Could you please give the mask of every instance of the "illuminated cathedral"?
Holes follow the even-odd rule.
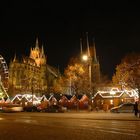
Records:
[[[39,67],[42,65],[46,65],[46,57],[44,53],[44,50],[43,45],[41,49],[39,48],[39,44],[38,39],[36,39],[36,43],[35,48],[31,48],[30,53],[30,58],[34,60],[35,60],[36,65]]]
[[[9,67],[9,95],[13,96],[17,94],[34,94],[38,96],[40,96],[48,91],[49,88],[55,83],[59,76],[60,75],[57,69],[54,68],[47,64],[47,58],[44,52],[44,50],[43,46],[41,47],[39,47],[39,43],[37,38],[36,41],[36,42],[34,47],[30,49],[30,53],[29,57],[24,57],[20,58],[20,59],[15,56],[13,60],[10,62]]]
[[[82,38],[80,42],[81,50],[81,56],[83,57],[85,55],[87,56],[87,60],[86,60],[88,64],[89,66],[90,64],[90,72],[91,82],[95,84],[100,83],[101,78],[100,65],[99,61],[97,57],[96,50],[95,42],[93,39],[93,43],[89,43],[88,37],[88,33],[86,37],[86,38],[87,39],[82,41]],[[85,49],[87,50],[83,52],[83,47],[87,48]]]

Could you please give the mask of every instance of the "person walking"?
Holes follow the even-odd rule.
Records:
[[[138,102],[136,101],[134,105],[134,113],[137,118],[138,112]]]

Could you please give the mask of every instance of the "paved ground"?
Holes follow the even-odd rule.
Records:
[[[92,110],[92,112],[86,111],[70,111],[66,113],[64,113],[65,114],[64,116],[67,118],[78,118],[89,119],[104,120],[122,120],[126,121],[124,120],[128,121],[126,120],[130,121],[128,120],[133,121],[140,121],[140,118],[138,117],[134,117],[136,116],[132,113],[113,113],[101,111],[97,112],[93,112]],[[51,113],[50,112],[49,116],[53,116],[55,114]],[[63,113],[62,114],[60,112],[59,117],[62,116],[63,116]],[[71,114],[73,115],[70,115]]]
[[[93,112],[87,112],[77,111],[79,112],[57,113],[24,113],[26,112],[20,113],[0,113],[0,140],[35,140],[41,139],[39,140],[138,140],[140,136],[140,119],[135,117],[134,114],[130,113],[115,113]]]

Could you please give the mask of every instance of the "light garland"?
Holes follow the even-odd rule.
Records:
[[[120,98],[125,92],[129,97],[133,98],[131,97],[135,98],[138,98],[139,96],[138,95],[138,91],[134,90],[135,89],[130,90],[124,89],[126,90],[120,90],[117,88],[113,88],[109,91],[99,91],[94,95],[94,99],[98,94],[103,98],[113,98],[111,97],[116,98]],[[106,93],[111,94],[109,96],[105,96],[104,94],[108,94]],[[121,93],[119,95],[115,95],[118,93]]]

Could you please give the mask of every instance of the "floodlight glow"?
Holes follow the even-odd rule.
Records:
[[[82,59],[85,61],[89,60],[88,59],[88,56],[87,55],[83,55]]]

